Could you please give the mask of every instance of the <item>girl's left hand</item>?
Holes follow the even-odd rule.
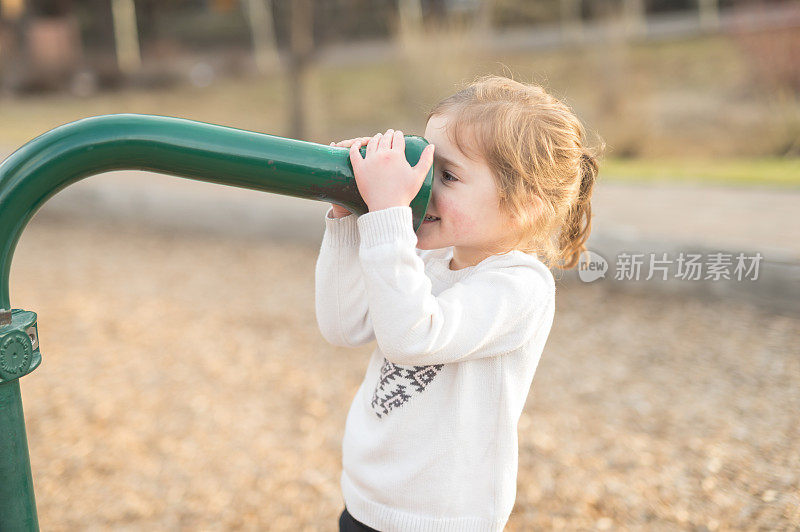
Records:
[[[402,131],[389,130],[384,134],[377,134],[367,142],[366,155],[363,159],[359,150],[361,143],[357,141],[350,146],[350,156],[359,192],[371,212],[396,206],[408,206],[419,191],[433,162],[434,145],[430,144],[424,149],[417,164],[411,168],[405,157],[405,141]]]

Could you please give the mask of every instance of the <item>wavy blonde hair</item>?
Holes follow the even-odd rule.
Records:
[[[478,78],[459,91],[436,104],[428,115],[428,120],[433,116],[448,115],[447,134],[462,153],[473,159],[482,158],[490,168],[497,184],[501,211],[517,223],[511,230],[511,247],[506,250],[517,249],[530,254],[537,254],[547,266],[570,270],[578,263],[591,230],[591,195],[599,172],[598,153],[585,146],[585,129],[569,107],[548,93],[539,85],[522,83],[502,76],[486,75]],[[541,209],[535,209],[534,195],[541,199]]]

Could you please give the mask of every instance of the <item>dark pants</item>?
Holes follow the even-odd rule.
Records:
[[[339,519],[339,532],[380,532],[358,521],[349,513],[345,507]]]

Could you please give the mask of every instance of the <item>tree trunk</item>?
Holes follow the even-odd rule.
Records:
[[[120,71],[125,74],[131,74],[139,70],[141,66],[141,61],[135,7],[133,0],[112,0],[112,10],[117,58]]]
[[[699,15],[701,27],[707,30],[716,30],[719,26],[719,7],[718,0],[698,0]]]
[[[583,37],[583,27],[581,15],[581,4],[580,0],[560,0],[561,22],[562,39],[567,42],[580,42]]]
[[[271,0],[246,0],[242,3],[250,26],[253,44],[253,51],[257,70],[262,74],[273,71],[279,66],[279,58],[276,45],[274,29],[274,24]]]
[[[294,0],[291,5],[291,28],[290,45],[291,53],[289,75],[291,106],[291,122],[290,137],[297,139],[302,139],[307,135],[306,118],[307,99],[306,97],[308,64],[313,47],[313,19],[312,4],[310,0]]]

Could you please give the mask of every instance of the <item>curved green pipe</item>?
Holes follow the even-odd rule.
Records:
[[[358,192],[349,158],[350,150],[184,119],[150,115],[118,114],[87,118],[58,127],[30,141],[0,164],[0,308],[10,309],[9,274],[13,252],[25,226],[45,201],[70,184],[89,176],[113,170],[136,169],[339,204],[359,215],[369,210]],[[0,383],[0,530],[38,530],[35,502],[18,378]],[[419,229],[427,207],[431,189],[433,172],[431,168],[418,194],[411,203],[414,231]],[[406,136],[406,159],[415,165],[427,143],[423,137]]]
[[[0,166],[0,308],[8,308],[7,285],[11,257],[17,241],[29,219],[47,199],[65,187],[83,178],[107,171],[129,169],[145,170],[210,182],[341,204],[356,214],[363,214],[369,210],[358,192],[346,149],[183,119],[149,115],[119,114],[87,118],[58,127],[32,140],[8,157]],[[431,168],[420,191],[411,203],[414,231],[419,229],[429,200],[433,172]],[[427,143],[423,137],[408,136],[405,157],[415,165]]]

